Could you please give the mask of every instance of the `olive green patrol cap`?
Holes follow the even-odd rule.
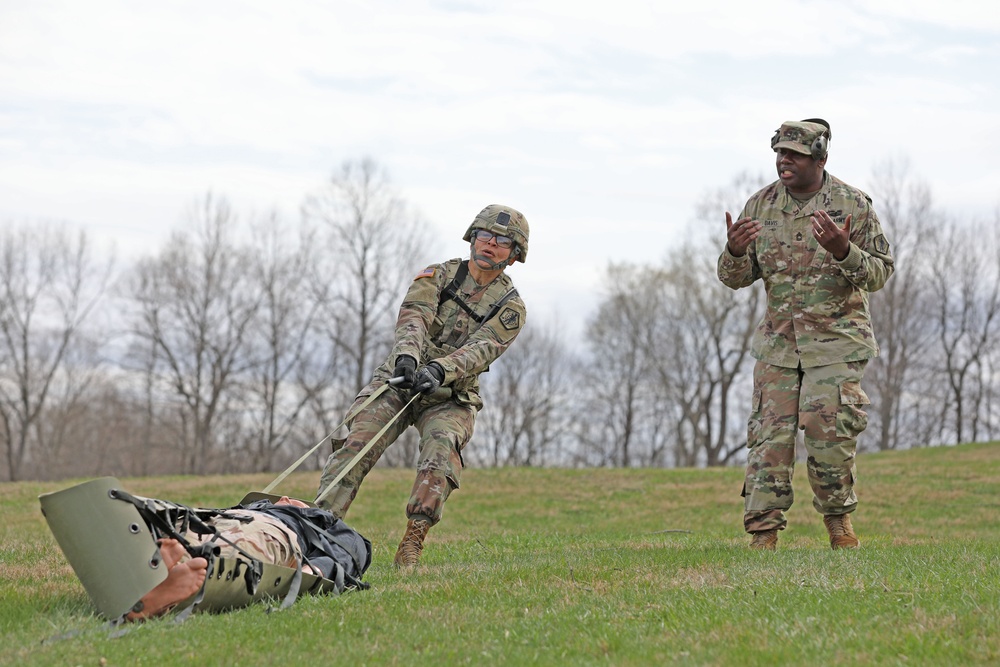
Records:
[[[499,204],[491,204],[483,209],[475,218],[463,236],[463,240],[471,242],[473,231],[477,229],[483,229],[498,235],[507,236],[513,238],[518,248],[518,253],[515,261],[525,262],[528,250],[529,227],[526,218],[522,213],[511,207]]]
[[[809,155],[818,160],[827,155],[831,136],[830,125],[821,119],[810,119],[802,121],[785,121],[771,138],[771,148],[776,151],[780,149],[790,150],[805,155]]]

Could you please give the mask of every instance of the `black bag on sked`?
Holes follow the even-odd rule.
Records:
[[[242,506],[246,509],[263,512],[277,518],[296,532],[306,561],[313,567],[321,571],[325,579],[338,580],[338,569],[343,575],[343,580],[347,585],[365,590],[370,586],[360,580],[371,564],[372,546],[370,541],[326,510],[308,507],[304,508],[288,505],[276,505],[267,500],[259,500]]]

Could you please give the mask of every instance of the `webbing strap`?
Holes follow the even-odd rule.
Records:
[[[518,295],[517,288],[513,288],[504,295],[492,306],[490,311],[484,319],[484,321],[488,321],[493,318],[506,303],[513,297]]]
[[[300,591],[303,574],[302,563],[304,555],[302,559],[296,558],[296,569],[291,581],[288,592],[282,601],[279,607],[272,606],[267,608],[266,613],[270,613],[286,609],[292,605],[296,600]]]
[[[384,393],[393,382],[391,380],[374,391],[356,410],[349,413],[342,422],[327,435],[284,471],[275,478],[263,491],[263,493],[269,493],[292,472],[296,469],[341,428],[383,393]]]
[[[183,515],[182,531],[186,533],[188,528],[202,535],[214,535],[211,539],[199,545],[194,546],[169,522],[160,515],[151,499],[140,499],[121,489],[114,489],[109,494],[112,498],[132,504],[139,512],[144,521],[149,525],[150,529],[174,538],[182,545],[191,557],[204,557],[208,562],[209,572],[213,568],[217,551],[216,541],[224,542],[245,558],[253,565],[246,570],[245,579],[248,593],[252,595],[256,590],[262,574],[262,563],[230,540],[219,533],[214,526],[204,523],[190,507],[174,504],[173,508]],[[201,595],[195,603],[200,602]],[[224,512],[218,514],[225,516]]]
[[[461,262],[453,279],[442,291],[439,300],[439,305],[451,299],[477,323],[481,325],[494,317],[507,301],[518,294],[517,289],[513,288],[501,297],[490,309],[486,315],[479,315],[463,300],[459,296],[458,292],[461,285],[468,274],[468,262]]]
[[[423,395],[419,393],[415,393],[410,399],[369,441],[351,460],[329,485],[317,495],[315,503],[319,504],[332,490],[353,468],[361,460],[388,429],[409,407],[416,400]]]

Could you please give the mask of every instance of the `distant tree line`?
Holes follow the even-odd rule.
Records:
[[[279,471],[334,430],[358,391],[391,348],[396,310],[415,269],[432,259],[429,226],[400,197],[380,165],[367,159],[344,163],[327,183],[305,198],[294,225],[276,213],[241,221],[226,199],[209,194],[199,199],[162,249],[122,269],[93,249],[87,235],[56,224],[7,224],[0,240],[0,480],[51,479],[73,476]],[[752,364],[750,342],[764,306],[762,286],[732,292],[715,278],[715,263],[725,241],[723,211],[737,212],[764,180],[744,174],[694,204],[699,228],[656,263],[608,265],[581,348],[571,345],[556,326],[536,310],[512,348],[482,377],[486,404],[463,458],[472,466],[719,466],[743,462]],[[870,301],[883,355],[872,363],[864,385],[872,400],[861,450],[872,451],[995,439],[1000,425],[1000,246],[995,230],[999,221],[955,221],[934,207],[929,186],[910,178],[905,162],[879,164],[871,196],[893,246],[897,273]],[[411,465],[417,450],[412,432],[387,451],[383,465]],[[329,449],[322,446],[307,466],[318,468]]]

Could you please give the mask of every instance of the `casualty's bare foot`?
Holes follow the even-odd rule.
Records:
[[[170,570],[166,579],[141,598],[138,610],[130,611],[126,616],[127,621],[137,621],[160,616],[170,611],[180,602],[195,594],[202,587],[207,575],[207,560],[201,557],[197,557],[190,560],[175,564]]]
[[[171,538],[161,538],[158,543],[163,563],[168,572],[186,556],[187,552],[183,546],[178,540]]]

